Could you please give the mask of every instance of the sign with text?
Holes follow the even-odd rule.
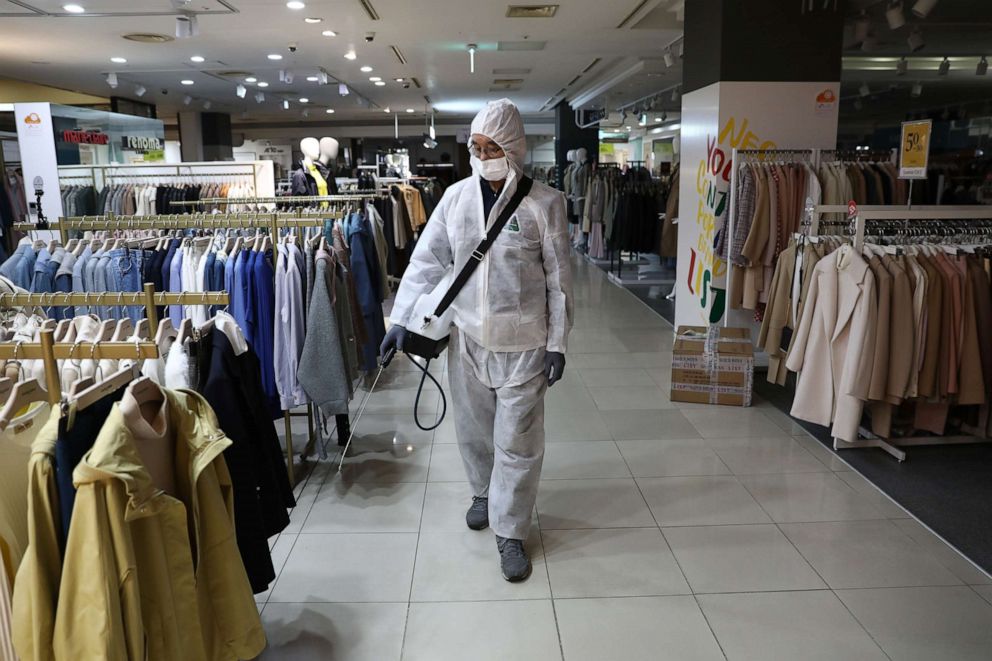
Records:
[[[921,120],[902,123],[902,128],[900,148],[900,160],[899,177],[903,179],[926,179],[932,127],[932,120]]]

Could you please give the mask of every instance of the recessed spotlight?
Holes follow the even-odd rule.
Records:
[[[317,24],[321,23],[324,19],[317,17],[308,17],[304,19],[305,23],[312,24]]]
[[[63,10],[69,13],[77,14],[81,13],[85,13],[85,8],[78,4],[67,4],[62,6]]]
[[[411,113],[411,114],[415,112],[416,111],[412,108],[407,108],[406,111],[406,113]]]
[[[400,83],[401,83],[405,82],[405,79],[400,77],[401,78],[394,78],[395,82]]]
[[[118,78],[116,73],[112,72],[106,74],[106,79],[108,86],[112,88],[112,89],[116,89],[118,85]]]
[[[373,84],[376,86],[385,86],[386,84],[385,82],[380,80],[381,81],[377,81]]]
[[[267,54],[267,59],[274,61],[278,61],[283,59],[282,55],[277,53]]]
[[[265,97],[264,93],[261,92],[257,92],[254,96],[255,101],[259,104],[263,103],[265,101]]]
[[[389,107],[385,107],[387,108],[384,108],[384,112],[386,113],[390,113],[391,111]]]
[[[243,85],[239,84],[236,88],[236,95],[240,98],[245,98],[247,92],[247,88]]]
[[[290,104],[288,100],[284,100],[282,105],[284,110],[288,110],[290,106]]]
[[[287,8],[294,10],[301,10],[305,8],[306,4],[299,0],[291,0],[286,3]]]
[[[371,76],[373,77],[369,77],[369,81],[372,82],[378,82],[382,81],[382,78],[378,76]]]
[[[185,80],[181,80],[181,84],[186,86],[190,86],[195,84],[195,81],[188,79],[183,79]]]
[[[123,64],[127,63],[127,59],[122,57],[111,57],[110,61],[117,64]]]
[[[366,65],[365,65],[360,68],[360,71],[364,73],[368,73],[373,71],[373,67]]]
[[[147,92],[147,90],[144,86],[140,85],[138,85],[134,88],[134,92],[136,96],[141,97]]]
[[[326,37],[336,37],[337,35],[336,31],[330,30],[324,30],[321,34]]]
[[[205,62],[205,58],[202,56],[198,55],[190,56],[190,60],[195,63],[201,63]]]
[[[264,81],[262,81],[257,83],[258,87],[263,88],[267,88],[269,85],[270,84]]]
[[[186,95],[183,99],[183,104],[187,106],[191,104],[193,100],[192,96]]]
[[[305,79],[309,82],[317,82],[320,80],[320,76],[309,76]]]
[[[331,108],[327,108],[325,112],[327,113],[325,114],[333,114],[335,113],[335,109]]]
[[[354,50],[350,50],[344,54],[344,57],[349,60],[353,60],[357,59],[357,55]]]
[[[257,78],[253,76],[250,76],[245,78],[245,82],[250,83],[255,83],[257,82]]]
[[[298,99],[300,103],[307,103],[309,102],[309,98],[306,97],[302,97]]]

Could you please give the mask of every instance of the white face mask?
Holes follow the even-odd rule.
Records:
[[[509,173],[510,169],[507,157],[493,158],[482,160],[472,156],[471,161],[473,169],[479,176],[488,181],[500,181],[506,179]]]

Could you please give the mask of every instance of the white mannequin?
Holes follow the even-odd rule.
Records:
[[[575,155],[576,161],[579,165],[584,165],[587,161],[587,150],[584,148],[580,148],[575,151]]]
[[[566,154],[566,160],[571,163],[575,163],[575,150],[568,150]]]
[[[322,137],[319,142],[320,161],[326,166],[331,162],[337,159],[339,152],[339,142],[335,139],[331,137]]]
[[[306,167],[313,165],[320,159],[321,154],[320,143],[316,138],[309,137],[303,139],[300,144],[300,149],[304,156],[303,162]]]

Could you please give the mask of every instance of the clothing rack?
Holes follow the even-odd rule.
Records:
[[[727,207],[727,219],[722,230],[726,233],[728,245],[728,260],[726,266],[726,277],[725,288],[726,296],[730,297],[734,269],[729,262],[729,254],[734,234],[734,220],[736,209],[735,201],[738,185],[739,164],[747,162],[805,163],[815,170],[818,166],[820,150],[810,148],[806,149],[739,149],[732,149],[730,185],[728,190],[729,200]],[[723,325],[728,328],[731,323],[729,306],[724,315]]]
[[[360,201],[377,198],[386,195],[387,191],[360,192],[338,195],[314,196],[288,196],[221,198],[204,198],[193,201],[175,201],[170,204],[174,206],[192,206],[204,204],[225,204],[229,203],[244,204],[308,203],[344,202],[349,201]]]
[[[985,207],[963,206],[934,206],[909,208],[876,207],[872,208],[859,208],[849,224],[849,234],[853,236],[853,247],[858,252],[864,247],[867,223],[881,221],[900,221],[920,223],[939,223],[943,221],[992,221],[992,209]],[[938,436],[928,435],[882,438],[861,427],[858,435],[864,437],[852,442],[848,442],[837,438],[833,438],[833,446],[835,450],[876,447],[883,450],[901,462],[906,459],[906,453],[900,446],[973,444],[992,442],[992,439],[971,435]],[[835,206],[817,207],[827,213],[836,210]],[[812,227],[810,236],[817,236]],[[897,226],[888,226],[882,225],[883,229]]]

